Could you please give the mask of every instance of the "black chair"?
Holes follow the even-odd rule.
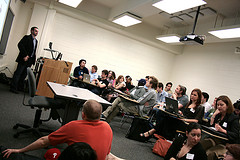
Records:
[[[51,118],[60,120],[59,119],[60,117],[57,112],[57,109],[62,108],[64,108],[65,105],[64,102],[55,100],[54,99],[42,96],[37,96],[35,95],[36,89],[36,80],[34,75],[33,72],[30,67],[27,68],[28,86],[29,90],[30,98],[28,101],[28,104],[25,104],[25,95],[24,93],[23,104],[25,106],[30,106],[33,110],[36,106],[37,109],[35,113],[34,121],[33,123],[33,127],[27,126],[29,125],[21,124],[17,123],[13,128],[14,129],[18,129],[16,128],[21,127],[25,129],[25,130],[17,132],[18,133],[14,134],[14,138],[17,138],[20,134],[24,133],[28,133],[30,132],[35,134],[40,137],[42,136],[42,132],[52,133],[52,130],[41,128],[39,128],[39,124],[43,123],[41,122],[50,120]],[[49,118],[48,119],[48,120],[43,120],[39,119],[41,118],[42,109],[51,109]]]

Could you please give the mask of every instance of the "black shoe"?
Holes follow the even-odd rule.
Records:
[[[20,93],[16,90],[11,88],[10,91],[11,92],[17,94],[18,94]]]
[[[102,113],[100,119],[102,121],[106,121],[106,118]]]

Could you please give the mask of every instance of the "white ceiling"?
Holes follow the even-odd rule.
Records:
[[[189,12],[196,11],[197,7],[193,8],[180,12],[174,13],[172,16],[152,6],[152,4],[160,0],[83,0],[80,4],[76,9],[90,14],[110,22],[115,17],[123,13],[128,12],[132,13],[138,16],[142,17],[143,22],[142,23],[125,28],[119,25],[118,28],[136,35],[140,37],[151,39],[156,42],[155,40],[154,40],[156,36],[166,34],[178,34],[181,36],[192,32],[196,13],[192,13],[192,18],[183,18],[183,20],[179,22],[174,21],[171,17],[178,16],[185,13],[189,15]],[[207,8],[214,10],[216,12],[210,13],[204,13],[204,15],[200,14],[198,18],[196,29],[194,33],[198,35],[206,35],[206,39],[205,43],[221,42],[234,41],[240,41],[240,38],[222,40],[215,37],[209,34],[208,32],[210,29],[229,26],[236,25],[240,25],[240,0],[205,0],[208,4],[201,6],[201,10]]]
[[[103,18],[110,19],[110,21],[113,17],[117,16],[122,13],[126,12],[130,12],[135,14],[143,18],[143,22],[160,28],[163,27],[163,23],[158,23],[164,20],[168,25],[169,23],[169,27],[176,26],[180,26],[184,25],[191,24],[194,22],[194,16],[192,20],[188,20],[181,23],[177,23],[159,14],[162,11],[152,6],[153,3],[157,1],[158,0],[83,0],[83,2],[79,5],[78,9],[82,10],[100,17]],[[208,7],[209,7],[216,11],[217,12],[213,15],[208,15],[200,16],[199,19],[205,19],[209,17],[210,16],[215,16],[215,18],[218,13],[221,17],[228,19],[231,18],[236,18],[236,16],[238,16],[238,20],[239,22],[240,12],[240,0],[204,0],[208,3],[200,8],[202,9]],[[93,6],[93,2],[96,6],[102,7],[106,7],[106,9],[108,13],[108,17],[103,17],[100,9],[99,13],[95,7],[95,12],[91,12],[88,7],[89,7]],[[190,9],[183,11],[183,13],[187,13],[191,11],[192,10],[197,10],[197,6],[196,8]],[[173,14],[173,16],[181,14],[180,12]]]
[[[172,16],[152,6],[152,4],[159,0],[83,0],[77,8],[82,11],[86,12],[98,17],[111,21],[115,17],[125,12],[130,12],[143,18],[143,22],[126,29],[130,31],[137,30],[143,26],[146,29],[153,30],[151,29],[159,30],[159,33],[165,34],[169,33],[173,34],[173,33],[181,35],[189,33],[192,31],[193,26],[196,13],[194,13],[192,18],[186,19],[185,18],[180,22],[176,22],[169,17],[178,16],[184,13],[188,13],[192,11],[197,10],[197,7],[193,8],[180,12],[174,13]],[[240,25],[240,0],[205,0],[208,4],[201,6],[201,10],[209,7],[217,12],[209,13],[203,15],[199,15],[196,30],[196,34],[198,27],[200,33],[208,36],[212,36],[206,32],[210,29],[217,27],[235,25]],[[210,37],[208,42],[215,39],[214,43],[217,38]],[[211,25],[202,25],[211,22]],[[240,39],[233,39],[233,41],[240,40]]]

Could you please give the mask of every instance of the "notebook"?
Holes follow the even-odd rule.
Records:
[[[85,73],[83,75],[83,82],[91,83],[90,82],[90,75]]]
[[[172,98],[166,97],[165,96],[166,102],[166,109],[165,110],[171,113],[178,114],[178,101]]]

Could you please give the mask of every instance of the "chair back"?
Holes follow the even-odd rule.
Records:
[[[29,93],[31,97],[34,97],[36,92],[36,79],[33,73],[33,72],[29,66],[27,69],[28,82],[29,92]]]

